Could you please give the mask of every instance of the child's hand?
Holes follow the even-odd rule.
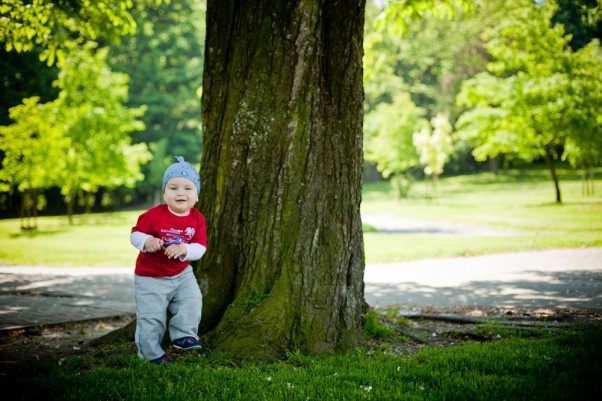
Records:
[[[147,252],[152,253],[156,252],[160,250],[161,250],[163,244],[163,240],[153,237],[149,237],[146,241],[144,247]]]
[[[184,244],[171,244],[173,245],[169,245],[165,250],[164,253],[169,259],[173,259],[180,258],[186,255],[187,253],[187,249]]]

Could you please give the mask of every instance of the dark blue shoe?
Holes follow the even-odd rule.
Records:
[[[177,339],[173,341],[173,346],[176,348],[185,350],[196,349],[201,349],[202,347],[200,343],[193,337],[182,337],[184,338]]]
[[[163,356],[149,361],[152,363],[155,364],[170,364],[175,362],[164,354]]]

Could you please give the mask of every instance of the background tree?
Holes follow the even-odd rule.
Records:
[[[279,357],[286,348],[293,348],[310,353],[353,349],[360,339],[363,298],[363,244],[359,209],[362,179],[362,47],[364,16],[364,1],[327,2],[318,0],[239,2],[209,0],[207,8],[207,29],[202,112],[204,133],[200,208],[207,216],[209,245],[196,273],[204,294],[202,329],[208,342],[219,352],[233,353],[238,356]]]
[[[112,69],[129,75],[130,95],[127,102],[128,107],[137,108],[143,105],[148,109],[141,119],[145,124],[145,129],[132,134],[133,143],[143,142],[149,144],[165,141],[164,145],[152,149],[162,149],[167,157],[153,153],[155,159],[152,165],[147,165],[142,169],[146,179],[139,183],[136,189],[144,201],[156,198],[155,190],[161,186],[162,174],[154,174],[150,168],[163,171],[173,161],[173,155],[183,155],[189,162],[196,163],[200,162],[201,150],[200,90],[202,83],[205,19],[205,2],[196,0],[179,0],[181,1],[166,2],[156,7],[137,7],[132,10],[132,16],[137,24],[136,34],[123,37],[120,43],[111,46],[109,61]]]
[[[3,155],[0,173],[0,192],[11,192],[14,188],[22,194],[20,209],[21,229],[33,229],[37,227],[36,220],[38,209],[42,207],[44,203],[42,191],[57,183],[56,179],[61,169],[60,163],[65,140],[60,130],[52,123],[54,119],[54,111],[51,104],[38,104],[39,97],[25,98],[22,104],[11,108],[9,116],[15,123],[5,126],[0,126],[0,150]]]
[[[391,178],[392,184],[400,198],[405,197],[410,188],[411,178],[406,174],[409,169],[419,164],[419,155],[413,141],[413,134],[428,125],[428,121],[420,116],[424,113],[412,102],[408,93],[403,92],[395,95],[392,102],[385,102],[378,104],[374,110],[367,115],[364,127],[365,141],[365,156],[366,160],[374,162],[379,172],[386,178]]]
[[[0,83],[2,95],[0,98],[0,125],[8,125],[13,121],[9,117],[9,109],[22,103],[24,99],[36,96],[40,98],[39,103],[45,103],[51,101],[58,96],[58,90],[51,84],[57,78],[58,70],[55,66],[50,67],[39,61],[39,51],[35,50],[26,53],[6,52],[4,48],[0,48]]]
[[[480,74],[465,83],[459,98],[460,102],[473,108],[462,116],[458,123],[467,138],[475,140],[477,146],[473,152],[477,159],[483,159],[501,154],[529,161],[542,157],[548,164],[556,194],[556,202],[561,203],[560,188],[553,161],[561,157],[569,157],[567,150],[588,145],[600,148],[600,120],[596,111],[600,109],[600,96],[587,94],[600,88],[600,69],[593,65],[599,60],[599,42],[594,42],[589,46],[573,53],[568,45],[571,36],[566,36],[562,25],[552,26],[550,21],[556,10],[555,4],[551,0],[540,6],[525,0],[513,12],[510,17],[488,33],[488,50],[495,60],[488,65],[489,72]],[[591,60],[590,69],[578,68],[584,64],[583,59]],[[567,139],[572,146],[566,149]]]
[[[73,43],[81,43],[87,39],[96,39],[101,35],[111,41],[118,42],[121,36],[135,32],[136,25],[129,11],[134,4],[128,0],[60,0],[56,1],[48,0],[3,0],[0,10],[0,42],[4,43],[7,51],[27,52],[35,48],[41,49],[40,58],[51,66],[54,62],[56,57],[62,55],[61,49],[66,45]],[[161,0],[145,0],[145,3],[161,4]]]
[[[143,129],[145,125],[137,119],[144,113],[144,108],[132,109],[124,106],[128,93],[128,76],[122,73],[111,72],[106,63],[108,48],[92,52],[95,44],[89,41],[84,47],[70,49],[58,64],[61,71],[56,84],[61,90],[54,104],[60,115],[61,126],[68,141],[63,160],[64,168],[59,176],[61,191],[68,201],[68,215],[71,223],[77,195],[81,194],[88,205],[87,197],[96,193],[101,186],[109,189],[121,186],[133,186],[137,180],[141,180],[140,165],[151,159],[146,144],[131,145],[130,132]]]
[[[440,19],[451,19],[457,16],[459,8],[465,12],[472,9],[474,2],[470,0],[423,0],[419,1],[411,0],[386,0],[381,17],[378,23],[380,27],[387,26],[391,26],[401,37],[408,32],[410,23],[414,21],[421,20],[429,16],[434,16]]]
[[[2,100],[6,110],[16,105],[24,98],[36,95],[41,96],[43,102],[49,101],[55,97],[58,92],[48,83],[56,78],[57,68],[43,68],[43,64],[34,62],[38,57],[53,66],[56,60],[62,61],[68,53],[92,39],[103,37],[117,43],[121,35],[134,32],[136,25],[130,14],[133,3],[128,0],[68,1],[55,2],[44,0],[23,1],[19,0],[6,0],[0,7],[0,39],[4,44],[4,51],[9,53],[7,57],[2,59],[2,83],[4,91]],[[3,209],[10,210],[10,199],[2,195]],[[162,0],[148,0],[137,4],[160,4]],[[2,123],[9,124],[8,115],[2,115]],[[127,174],[131,173],[133,166],[128,164]],[[129,159],[138,163],[141,159],[134,157]],[[46,135],[43,131],[37,135]]]
[[[570,45],[573,50],[578,50],[590,43],[593,38],[602,39],[602,2],[599,0],[555,0],[558,5],[558,9],[552,18],[552,22],[563,24],[567,33],[571,34]]]
[[[602,115],[600,111],[602,104],[602,53],[598,40],[593,40],[586,46],[580,49],[574,56],[569,75],[572,93],[571,99],[573,112],[568,117],[567,136],[564,148],[563,158],[567,159],[573,167],[582,167],[583,194],[587,196],[594,196],[594,167],[599,166],[602,161]]]
[[[158,204],[163,201],[161,187],[164,173],[166,169],[165,166],[169,161],[170,157],[167,153],[168,138],[163,138],[155,142],[151,142],[149,145],[149,149],[153,156],[151,161],[145,165],[145,181],[151,181],[159,184],[152,190],[153,196],[153,204]]]
[[[425,127],[421,130],[413,133],[413,142],[420,155],[420,163],[424,168],[425,175],[432,178],[433,188],[433,196],[437,196],[438,177],[443,173],[444,165],[448,161],[449,156],[453,149],[451,136],[452,128],[446,115],[440,114],[431,120],[431,125]]]
[[[401,21],[390,18],[396,14],[387,7],[379,11],[375,6],[367,8],[373,15],[380,11],[381,16],[370,18],[366,23],[365,59],[366,118],[370,120],[370,114],[380,102],[391,102],[396,93],[403,91],[409,92],[412,101],[422,110],[422,117],[430,120],[440,113],[447,114],[453,123],[465,108],[455,102],[463,81],[486,69],[486,65],[490,58],[480,37],[487,28],[494,26],[506,16],[509,6],[505,0],[489,0],[468,2],[452,1],[448,3],[439,2],[435,10],[428,10],[421,6],[419,10],[402,13],[413,17],[406,17]],[[472,172],[477,168],[468,143],[455,140],[451,159],[446,170],[454,172]],[[414,2],[392,2],[395,8],[411,7]],[[414,167],[408,170],[408,176],[421,174]],[[370,138],[367,134],[365,147],[369,147]]]

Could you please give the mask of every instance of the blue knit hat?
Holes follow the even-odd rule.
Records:
[[[164,174],[162,186],[162,192],[164,192],[167,183],[171,178],[180,177],[186,178],[193,182],[197,189],[197,193],[200,193],[200,179],[199,174],[195,168],[189,163],[185,161],[183,157],[179,156],[175,156],[178,162],[171,165],[167,168]]]

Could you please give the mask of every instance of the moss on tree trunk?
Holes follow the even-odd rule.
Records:
[[[204,296],[203,320],[201,324],[204,340],[218,351],[245,357],[276,358],[288,347],[311,353],[345,350],[357,346],[361,333],[360,321],[363,304],[363,277],[364,261],[360,213],[362,174],[362,56],[364,1],[210,1],[207,10],[207,33],[202,107],[203,131],[202,189],[200,207],[208,222],[208,252],[195,268]]]

